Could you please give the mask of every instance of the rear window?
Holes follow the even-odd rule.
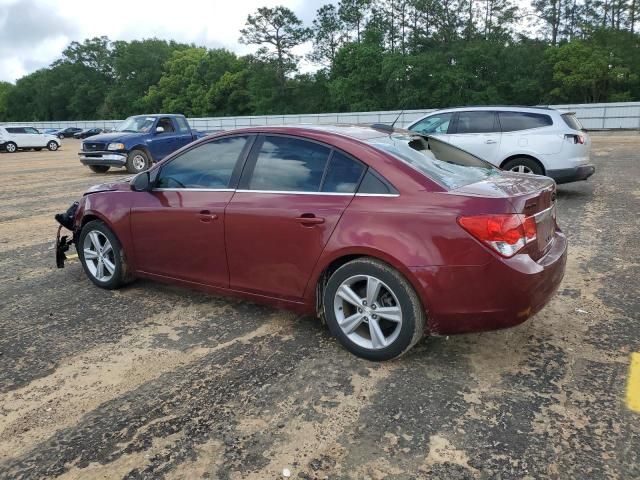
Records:
[[[432,137],[425,138],[401,133],[395,133],[387,137],[381,137],[373,139],[367,143],[387,152],[416,169],[445,188],[449,190],[480,181],[494,175],[500,175],[499,169],[475,156],[448,143]]]
[[[531,129],[553,125],[553,121],[549,115],[527,112],[512,112],[502,111],[498,113],[502,132],[507,132]]]
[[[577,118],[575,114],[576,113],[566,113],[561,115],[565,123],[571,128],[575,130],[583,130],[583,126]]]

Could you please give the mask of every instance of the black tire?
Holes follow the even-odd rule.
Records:
[[[47,146],[48,150],[53,151],[57,151],[59,147],[58,143],[52,140],[48,142]]]
[[[90,170],[94,172],[95,173],[106,173],[110,168],[109,166],[99,165],[89,165]]]
[[[149,158],[145,152],[141,150],[133,150],[128,154],[126,164],[126,168],[129,173],[136,174],[144,171],[148,169],[151,164]]]
[[[529,173],[539,175],[544,175],[544,171],[541,165],[537,161],[527,157],[517,157],[510,160],[503,165],[503,170],[512,171],[516,171],[519,167],[525,171],[520,173]]]
[[[324,290],[323,303],[325,317],[330,331],[346,349],[357,356],[374,361],[382,361],[392,359],[403,355],[421,339],[424,334],[426,319],[426,314],[418,296],[411,285],[402,274],[384,262],[368,257],[362,257],[347,263],[334,272],[329,279]],[[339,325],[334,308],[334,302],[339,287],[351,278],[360,275],[365,275],[377,278],[392,290],[398,301],[401,311],[402,319],[397,336],[389,345],[378,349],[366,348],[352,341],[343,331]]]
[[[12,142],[7,142],[5,145],[5,151],[7,151],[9,153],[13,153],[17,152],[18,148],[16,143]]]
[[[64,134],[59,134],[58,137],[59,139],[63,139],[65,138]]]
[[[123,249],[117,237],[105,223],[99,220],[95,220],[87,223],[82,229],[76,247],[82,265],[85,273],[94,284],[101,288],[108,289],[117,289],[130,282],[132,279],[129,273]],[[105,281],[99,280],[91,271],[85,258],[85,251],[83,247],[87,236],[94,231],[100,232],[103,236],[107,238],[112,246],[110,260],[115,267],[115,270],[109,279]]]

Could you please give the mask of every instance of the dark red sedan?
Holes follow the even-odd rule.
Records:
[[[59,240],[57,253],[63,264],[65,248],[74,241],[86,274],[98,287],[115,289],[137,276],[228,294],[320,316],[345,347],[357,355],[374,360],[391,359],[409,350],[424,334],[453,334],[515,326],[538,312],[551,298],[563,278],[568,243],[556,224],[555,183],[547,177],[506,172],[438,139],[386,127],[334,126],[248,128],[221,133],[190,144],[128,182],[105,184],[91,188],[61,222],[73,230],[73,240]]]

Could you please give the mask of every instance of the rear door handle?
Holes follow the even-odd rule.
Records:
[[[296,218],[297,219],[295,220],[304,225],[313,225],[322,224],[325,222],[325,218],[321,217],[317,217],[313,214],[304,214]]]
[[[202,222],[208,223],[212,220],[215,220],[219,217],[215,214],[213,214],[208,210],[203,210],[199,212],[198,216]]]
[[[498,141],[491,139],[489,139],[484,143],[489,144],[496,144],[497,142]]]

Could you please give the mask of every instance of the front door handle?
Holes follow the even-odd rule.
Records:
[[[484,143],[489,144],[496,144],[497,142],[498,141],[491,139],[489,139]]]
[[[296,218],[296,222],[297,221],[303,225],[307,225],[308,226],[322,224],[325,222],[325,218],[321,217],[317,217],[313,214],[304,214]]]
[[[199,217],[200,221],[207,223],[211,221],[211,220],[215,220],[219,217],[215,214],[213,214],[208,210],[201,210],[197,216]]]

